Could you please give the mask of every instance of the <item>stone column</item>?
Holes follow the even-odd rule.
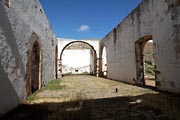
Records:
[[[99,77],[103,77],[102,64],[102,58],[98,58],[98,64],[99,62],[98,69],[98,75]]]

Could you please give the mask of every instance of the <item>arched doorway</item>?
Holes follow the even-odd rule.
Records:
[[[99,58],[99,76],[102,77],[107,77],[107,71],[108,73],[107,66],[107,57],[106,48],[103,44],[101,47],[100,45],[100,49],[99,53],[100,51]]]
[[[41,78],[41,53],[40,46],[38,42],[39,41],[35,41],[31,47],[31,49],[29,49],[28,54],[28,95],[30,95],[36,91],[41,88],[41,83],[42,85]]]
[[[155,79],[156,81],[155,74],[155,67],[154,56],[153,39],[151,35],[150,35],[139,39],[135,44],[136,58],[137,77],[137,83],[143,85],[155,87],[156,85]]]
[[[58,76],[58,66],[57,68],[58,64],[58,48],[56,44],[55,53],[55,77],[57,80]]]
[[[82,41],[75,41],[68,43],[62,50],[60,56],[60,70],[62,74],[63,75],[80,74],[85,74],[96,75],[97,67],[97,55],[95,50],[93,46],[86,42]]]
[[[106,49],[107,48],[103,47],[102,56],[102,68],[103,76],[106,77],[107,77],[107,62]]]

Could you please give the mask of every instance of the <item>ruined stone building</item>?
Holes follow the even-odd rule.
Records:
[[[144,48],[149,41],[152,41],[154,62],[152,64],[155,68],[155,88],[158,90],[167,91],[173,93],[180,93],[180,0],[143,0],[141,4],[136,8],[108,34],[100,41],[91,41],[85,40],[79,41],[57,40],[52,30],[51,26],[43,9],[38,0],[1,0],[0,3],[0,82],[0,113],[6,112],[17,106],[24,99],[31,94],[45,85],[51,80],[62,76],[62,54],[65,49],[75,49],[89,48],[91,55],[91,71],[93,75],[102,76],[106,76],[111,79],[142,86],[146,85],[145,80],[146,76],[144,74],[145,69],[144,67],[145,61],[144,54]],[[107,55],[103,55],[105,51]]]

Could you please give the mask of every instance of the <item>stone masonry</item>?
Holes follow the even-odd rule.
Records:
[[[46,84],[50,80],[55,79],[55,74],[52,74],[52,70],[55,73],[55,48],[57,44],[56,39],[51,27],[45,14],[43,9],[38,0],[1,0],[0,3],[0,82],[1,80],[0,89],[0,113],[5,112],[13,108],[19,104],[23,99],[27,97],[28,94],[31,94],[33,87],[29,84],[34,84],[28,81],[32,79],[40,79],[34,83],[38,82],[40,83],[36,85],[36,89]],[[38,66],[39,76],[33,77],[32,70]],[[36,66],[33,59],[33,55],[39,55],[37,57],[39,63]],[[33,46],[36,48],[34,50]],[[34,51],[34,54],[32,52]]]
[[[105,47],[107,51],[107,67],[108,71],[107,73],[109,78],[129,83],[134,84],[143,85],[143,81],[138,77],[140,68],[143,66],[140,62],[143,56],[138,56],[139,52],[139,46],[148,40],[153,40],[154,48],[154,52],[156,80],[156,88],[159,90],[167,91],[176,93],[180,93],[180,32],[180,0],[143,0],[141,4],[136,8],[120,23],[108,34],[100,41],[100,53],[101,55],[102,48]]]

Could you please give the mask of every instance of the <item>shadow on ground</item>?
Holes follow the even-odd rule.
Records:
[[[128,96],[130,97],[121,97],[109,98],[89,100],[85,100],[81,101],[81,100],[71,102],[59,103],[51,103],[31,104],[33,105],[28,104],[24,104],[11,111],[1,118],[1,120],[180,120],[180,98],[176,96],[172,95],[164,94],[161,93],[157,94],[147,94],[134,97]]]

